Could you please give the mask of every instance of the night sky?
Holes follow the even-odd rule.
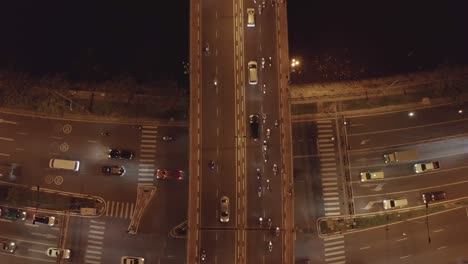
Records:
[[[0,24],[2,35],[0,43],[0,69],[16,70],[39,76],[58,73],[73,81],[102,81],[126,74],[142,82],[156,80],[172,80],[182,78],[182,62],[188,59],[189,0],[171,0],[167,1],[105,1],[54,1],[8,1],[0,6]],[[468,64],[467,18],[465,1],[436,1],[438,6],[429,1],[402,1],[398,3],[394,1],[376,1],[357,4],[353,1],[329,1],[289,0],[288,10],[289,22],[290,56],[300,56],[304,63],[303,81],[322,82],[365,78],[434,68],[443,62]]]

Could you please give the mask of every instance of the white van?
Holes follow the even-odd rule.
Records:
[[[50,159],[49,163],[49,167],[51,168],[58,169],[63,169],[68,170],[79,171],[80,163],[79,161],[68,160],[58,159]]]
[[[249,84],[251,85],[255,85],[258,83],[257,68],[257,64],[255,61],[252,61],[248,62],[248,74]]]
[[[255,27],[255,9],[253,8],[247,8],[247,12],[248,16],[247,21],[247,27]]]

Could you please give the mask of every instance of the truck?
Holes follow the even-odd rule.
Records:
[[[398,151],[384,155],[385,163],[389,163],[400,162],[408,161],[418,159],[418,152],[415,150],[407,150],[403,151]]]
[[[420,173],[433,170],[436,170],[440,168],[440,165],[438,161],[434,161],[432,162],[422,163],[418,163],[414,164],[414,169],[415,173]]]

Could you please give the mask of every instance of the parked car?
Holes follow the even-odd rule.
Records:
[[[377,171],[373,172],[367,171],[369,172],[361,172],[360,174],[361,182],[363,182],[373,180],[380,180],[384,178],[384,172],[382,171]]]
[[[16,249],[16,243],[11,241],[0,241],[0,247],[1,251],[10,253],[14,253],[14,252]]]
[[[184,180],[184,171],[180,170],[176,171],[177,170],[158,169],[156,172],[156,178],[164,180],[167,179]]]
[[[229,202],[229,198],[226,196],[222,196],[220,200],[220,221],[224,223],[229,222],[229,206],[230,208]]]
[[[2,218],[14,221],[20,220],[23,221],[27,218],[27,212],[19,209],[11,208],[2,208],[0,215],[2,216]]]
[[[46,255],[50,257],[60,257],[64,259],[69,259],[71,255],[71,251],[69,249],[51,248],[53,247],[49,248],[48,248],[46,252]]]
[[[446,199],[446,192],[442,191],[438,191],[434,192],[430,192],[422,194],[422,199],[424,203],[428,203],[442,200]]]
[[[41,223],[46,224],[50,226],[54,226],[55,224],[55,217],[53,216],[44,216],[34,215],[33,218],[33,224],[36,223]]]
[[[123,176],[126,172],[125,167],[123,166],[104,166],[101,168],[101,172],[104,174],[119,176]]]
[[[130,160],[134,158],[134,152],[126,150],[120,149],[110,149],[109,152],[109,158],[118,159],[130,159]]]
[[[383,206],[385,210],[390,209],[401,208],[407,206],[408,202],[406,198],[400,198],[396,199],[389,199],[383,200]]]
[[[140,264],[145,262],[145,259],[142,257],[125,256],[124,255],[121,259],[121,264]]]

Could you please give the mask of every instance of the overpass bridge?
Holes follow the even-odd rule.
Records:
[[[191,0],[190,6],[190,168],[187,255],[187,263],[294,263],[294,243],[293,182],[290,104],[288,81],[289,69],[286,1],[222,0]],[[256,120],[250,116],[259,116],[259,138],[255,141],[251,125]],[[256,72],[249,72],[248,65],[256,62],[257,83],[253,79]],[[254,13],[254,22],[248,20],[248,13]]]

